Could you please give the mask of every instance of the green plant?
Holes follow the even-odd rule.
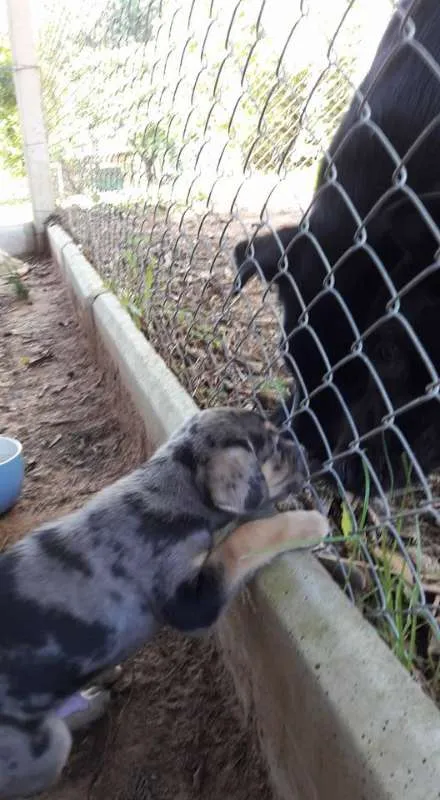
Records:
[[[118,297],[122,305],[127,311],[139,329],[142,327],[143,315],[142,307],[139,303],[139,297],[135,292],[125,289],[118,291]]]
[[[15,293],[18,299],[23,300],[27,300],[29,297],[29,291],[27,287],[23,282],[20,277],[17,273],[13,273],[6,276],[6,283],[12,286]]]
[[[121,257],[123,262],[127,265],[130,275],[135,278],[138,273],[138,256],[136,251],[130,247],[125,247],[121,252]]]
[[[153,30],[153,21],[159,12],[160,6],[159,0],[113,0],[107,4],[96,25],[93,33],[89,34],[88,43],[90,47],[98,47],[104,41],[114,47],[120,46],[121,40],[130,40],[143,44],[151,38]]]
[[[359,520],[356,519],[351,508],[343,497],[341,501],[341,507],[342,511],[341,520],[341,529],[342,533],[345,538],[348,551],[351,557],[355,559],[362,557],[359,545],[359,538],[355,550],[352,550],[350,544],[353,540],[353,533],[358,532],[363,533],[367,523],[371,489],[370,475],[367,464],[363,461],[363,466],[365,485],[364,494],[362,499]]]
[[[150,300],[153,288],[154,282],[155,273],[157,266],[157,262],[151,258],[148,262],[144,272],[144,296],[146,303]]]
[[[290,381],[286,378],[275,376],[275,377],[262,380],[256,387],[257,391],[262,394],[269,393],[275,394],[279,397],[288,397],[290,386]]]
[[[311,167],[320,156],[321,148],[327,144],[347,106],[352,93],[352,86],[345,76],[350,76],[354,67],[354,57],[349,54],[339,58],[337,65],[330,65],[316,81],[311,65],[304,66],[294,73],[278,72],[275,62],[262,68],[260,62],[256,62],[246,74],[247,94],[242,107],[252,127],[244,139],[238,134],[244,157],[248,159],[248,165],[262,171],[278,170],[281,164],[288,163],[289,169]]]
[[[139,154],[144,170],[144,174],[148,181],[152,181],[166,170],[165,163],[171,164],[175,162],[178,152],[178,148],[173,138],[170,137],[169,126],[170,120],[162,119],[160,123],[153,122],[149,122],[140,128],[140,122],[136,122],[137,129],[130,137],[128,141],[128,148]]]
[[[0,40],[0,159],[3,163],[4,168],[14,176],[21,177],[25,174],[25,168],[23,152],[23,146],[13,78],[13,70],[12,55],[9,46]]]
[[[379,526],[373,534],[369,529],[371,522],[369,515],[371,486],[368,468],[364,462],[365,490],[360,505],[357,518],[344,499],[342,502],[341,529],[346,542],[346,548],[349,559],[363,560],[361,542],[368,547],[375,564],[376,579],[380,581],[385,609],[392,621],[392,627],[383,615],[378,616],[373,612],[372,617],[380,634],[403,665],[411,672],[417,664],[417,632],[420,621],[414,609],[419,600],[419,588],[413,580],[406,560],[402,557],[399,544],[396,538],[390,535],[387,529]],[[406,506],[408,494],[412,492],[410,481],[411,470],[406,460],[406,487],[400,502],[401,510]],[[371,605],[375,607],[377,600],[376,594],[377,590],[374,585],[362,599],[364,607],[368,611]],[[395,526],[398,533],[402,533],[402,515],[397,510]],[[415,521],[416,529],[414,533],[418,546],[418,552],[420,558],[420,535],[418,517]],[[358,535],[357,540],[353,535],[356,531]],[[391,506],[396,505],[391,498]]]
[[[249,159],[249,164],[262,171],[276,170],[279,166],[282,155],[299,129],[302,108],[307,98],[307,69],[302,69],[286,81],[275,78],[273,69],[262,69],[260,65],[254,72],[248,74],[248,95],[243,105],[250,119],[255,119],[255,127],[242,143],[243,154]]]

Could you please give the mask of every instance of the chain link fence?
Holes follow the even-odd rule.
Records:
[[[42,2],[39,36],[45,106],[54,180],[62,222],[199,405],[250,404],[269,414],[306,445],[310,455],[310,482],[301,501],[318,504],[333,518],[334,542],[318,551],[319,558],[373,623],[401,660],[440,701],[440,560],[438,450],[438,349],[432,346],[432,333],[440,308],[438,250],[440,234],[436,226],[436,164],[433,156],[426,186],[411,173],[411,153],[430,144],[423,129],[402,153],[368,101],[394,55],[388,54],[371,86],[358,90],[393,10],[391,2],[366,0],[221,0],[79,0],[75,3]],[[406,0],[396,18],[399,58],[413,56],[437,79],[440,69],[421,43]],[[354,193],[342,158],[352,134],[329,144],[353,96],[358,99],[353,129],[361,132]],[[432,81],[420,94],[436,109],[440,95]],[[405,115],[400,94],[393,129],[404,131]],[[358,190],[376,176],[380,191],[370,198]],[[403,245],[393,237],[395,213],[407,239]],[[369,143],[373,138],[377,148],[368,162]],[[427,126],[433,132],[440,107]],[[349,217],[349,237],[340,239]],[[333,193],[319,206],[328,186]],[[413,216],[423,220],[421,233]]]

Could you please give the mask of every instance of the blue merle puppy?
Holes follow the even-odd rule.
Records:
[[[304,480],[303,452],[291,441],[280,438],[276,430],[254,412],[219,408],[197,413],[143,466],[97,494],[85,507],[55,522],[46,524],[0,555],[0,798],[30,796],[52,785],[65,765],[72,744],[66,703],[99,674],[130,656],[165,624],[189,633],[209,628],[242,583],[281,551],[322,538],[327,532],[327,521],[315,511],[288,512],[242,524],[245,518],[272,508],[275,501],[302,487]],[[214,534],[232,523],[239,526],[219,542]]]

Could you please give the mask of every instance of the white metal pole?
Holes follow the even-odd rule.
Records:
[[[41,251],[44,246],[44,222],[55,209],[54,195],[51,180],[49,155],[46,131],[43,114],[41,84],[35,44],[33,35],[30,0],[7,0],[9,31],[14,69],[14,80],[24,146],[24,154],[33,210],[33,218],[36,235],[37,250]]]

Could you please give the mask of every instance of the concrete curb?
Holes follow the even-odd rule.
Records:
[[[307,553],[281,557],[274,566],[263,572],[219,624],[219,637],[243,703],[253,708],[273,783],[282,800],[438,800],[440,796],[440,716],[434,704],[428,699],[357,610],[352,607],[318,562]],[[53,256],[62,269],[81,309],[87,307],[103,347],[107,349],[120,372],[121,378],[146,426],[149,440],[157,446],[197,407],[140,332],[115,297],[105,289],[97,274],[60,227],[50,226],[47,233]]]
[[[19,258],[31,255],[37,250],[37,239],[34,226],[32,221],[23,221],[16,224],[4,224],[0,225],[0,249],[4,250],[11,256]]]
[[[52,254],[63,272],[65,278],[74,293],[77,302],[83,311],[89,312],[96,297],[106,292],[110,294],[99,276],[82,254],[67,233],[60,226],[50,226],[50,245]]]

